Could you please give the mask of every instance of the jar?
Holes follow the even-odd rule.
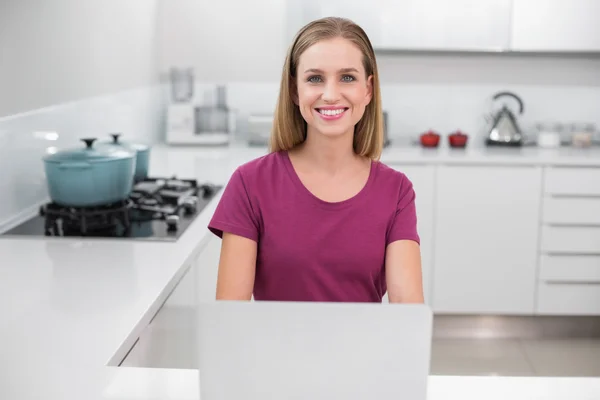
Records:
[[[560,147],[561,143],[561,134],[563,130],[562,125],[555,123],[540,123],[535,126],[538,132],[537,143],[539,147],[548,148],[555,148]]]
[[[572,145],[575,147],[582,147],[580,148],[589,147],[592,145],[592,141],[596,130],[594,124],[586,123],[576,123],[571,125],[571,131]]]

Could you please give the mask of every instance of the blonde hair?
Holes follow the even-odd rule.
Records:
[[[363,52],[363,64],[367,77],[372,74],[372,99],[366,107],[363,116],[355,126],[354,141],[353,145],[355,153],[375,160],[379,160],[383,147],[383,117],[378,73],[374,51],[368,37],[362,28],[350,20],[336,17],[328,17],[313,21],[303,27],[296,35],[287,53],[281,79],[279,96],[277,102],[269,146],[271,152],[289,150],[302,142],[306,139],[306,123],[294,101],[296,88],[297,68],[300,57],[306,49],[319,41],[341,37],[353,42]]]

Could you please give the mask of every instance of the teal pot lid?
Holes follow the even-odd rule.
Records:
[[[119,138],[123,135],[119,133],[113,133],[109,135],[112,137],[112,140],[108,142],[102,142],[101,145],[109,145],[120,146],[131,149],[137,151],[146,151],[150,149],[150,146],[144,144],[138,143],[134,143],[126,141],[123,141]]]
[[[84,161],[93,162],[102,162],[119,160],[124,159],[132,159],[136,154],[126,149],[112,149],[103,148],[103,146],[94,147],[95,138],[85,138],[81,140],[85,143],[85,147],[60,150],[44,157],[44,161],[60,163],[67,162],[80,162]]]

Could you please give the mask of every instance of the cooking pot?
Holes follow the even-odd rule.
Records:
[[[132,191],[136,159],[136,155],[133,151],[124,149],[119,150],[99,147],[94,147],[95,138],[82,139],[86,146],[82,148],[61,150],[44,157],[44,164],[49,194],[52,201],[62,206],[79,207],[106,205],[127,199]]]
[[[448,136],[448,141],[450,146],[454,148],[462,148],[466,147],[468,139],[468,136],[459,130]]]
[[[431,130],[420,135],[420,142],[423,147],[437,147],[440,141],[440,135],[433,131]]]
[[[110,135],[113,140],[109,142],[103,142],[101,147],[108,146],[117,149],[122,149],[134,151],[136,155],[136,163],[134,177],[134,181],[140,181],[146,179],[148,175],[150,152],[150,146],[138,143],[133,143],[121,141],[120,138],[121,134],[115,133]]]

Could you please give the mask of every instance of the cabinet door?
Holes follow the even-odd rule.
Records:
[[[434,202],[435,174],[435,166],[399,165],[391,165],[391,167],[405,174],[411,180],[416,194],[417,226],[421,242],[422,273],[423,275],[423,287],[426,304],[431,305],[431,288],[433,277],[433,224]],[[384,300],[387,301],[387,294]]]
[[[600,1],[594,0],[545,0],[541,2],[526,0],[513,0],[511,43],[511,49],[521,51],[600,51]]]
[[[218,272],[218,268],[220,257],[221,243],[221,239],[211,234],[211,236],[205,248],[198,254],[195,264],[197,280],[196,281],[196,286],[197,298],[199,302],[208,302],[215,301],[216,297],[216,287]]]
[[[314,20],[326,17],[340,17],[349,19],[360,25],[367,34],[374,47],[381,41],[380,33],[381,15],[385,13],[385,7],[389,0],[373,0],[369,2],[362,0],[330,0],[326,1],[316,0],[295,0],[301,2],[303,13],[304,24],[308,23]]]
[[[492,50],[505,49],[509,46],[510,32],[510,0],[455,0],[451,2],[436,0],[374,0],[367,2],[363,0],[330,0],[326,1],[310,0],[305,3],[305,22],[325,16],[337,16],[349,18],[359,24],[366,32],[375,48],[383,49],[428,50]]]
[[[437,175],[437,187],[435,234],[435,270],[433,288],[433,303],[435,311],[445,313],[533,314],[534,312],[542,175],[539,167],[473,166],[440,166]]]
[[[431,50],[499,50],[508,48],[510,36],[510,0],[456,0],[450,1],[428,0],[386,0],[380,16],[380,27],[378,47],[398,49]]]

